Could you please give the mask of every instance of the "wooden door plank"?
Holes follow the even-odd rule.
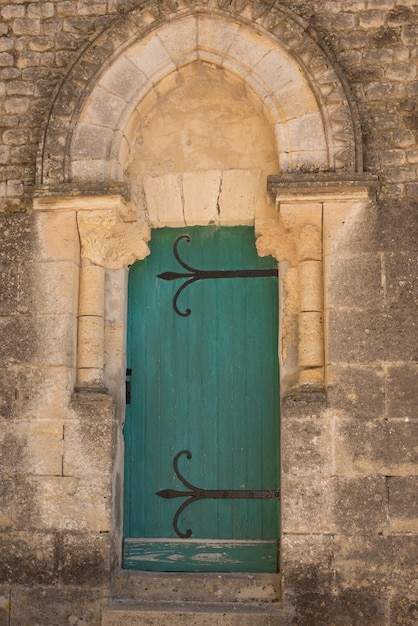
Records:
[[[152,571],[204,571],[227,572],[267,572],[272,573],[277,571],[277,541],[245,541],[189,540],[185,541],[177,540],[153,539],[148,540],[129,538],[124,541],[124,559],[123,568],[128,569],[144,569]]]

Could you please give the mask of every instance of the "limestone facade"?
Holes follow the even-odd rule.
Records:
[[[280,349],[282,412],[282,477],[281,565],[268,600],[279,608],[271,624],[412,624],[417,621],[417,399],[416,284],[417,252],[417,123],[418,9],[415,0],[278,1],[274,0],[59,1],[0,4],[0,112],[1,288],[0,301],[2,396],[0,406],[2,448],[0,626],[100,624],[102,612],[116,594],[121,571],[127,279],[130,264],[147,256],[152,229],[166,226],[254,224],[258,253],[278,259],[280,280]]]

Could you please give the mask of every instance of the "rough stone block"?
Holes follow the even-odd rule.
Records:
[[[38,230],[39,250],[42,259],[50,261],[63,260],[79,262],[80,248],[76,219],[76,213],[72,211],[40,211],[36,216],[36,225]]]
[[[230,226],[239,224],[244,225],[250,225],[254,223],[255,206],[260,182],[260,170],[227,170],[222,173],[222,182],[221,191],[219,199],[220,215],[220,220],[221,224]],[[237,203],[239,206],[239,212],[237,212]]]
[[[5,52],[0,52],[0,67],[10,67],[14,65],[14,59],[12,54]]]
[[[111,484],[110,476],[104,475],[101,479],[69,477],[38,477],[32,481],[36,491],[36,497],[38,504],[38,513],[34,512],[30,519],[31,525],[38,529],[101,532],[105,533],[110,531],[111,521]]]
[[[318,160],[320,160],[320,155],[326,152],[326,146],[325,135],[322,131],[322,121],[319,112],[311,112],[303,116],[288,121],[288,126],[292,139],[292,150],[296,154],[311,151],[319,155]]]
[[[405,150],[399,149],[390,149],[381,152],[381,162],[384,167],[390,167],[399,166],[404,164],[406,160],[406,155]]]
[[[383,321],[385,326],[386,344],[385,359],[389,361],[399,362],[406,361],[417,361],[418,347],[418,337],[417,328],[418,322],[415,308],[409,308],[398,310],[393,308],[383,315]]]
[[[408,594],[406,593],[402,594],[396,593],[391,594],[390,601],[390,626],[415,626],[418,621],[418,601],[415,589]]]
[[[376,225],[377,213],[376,206],[367,200],[360,200],[354,204],[342,201],[324,202],[324,255],[346,254],[351,255],[364,252],[370,252],[378,248],[378,240],[376,232]]]
[[[199,48],[206,50],[212,51],[216,50],[220,54],[227,52],[231,44],[234,39],[239,28],[238,22],[227,22],[226,20],[218,19],[213,19],[213,16],[202,14],[200,14],[198,20],[198,42]]]
[[[0,528],[1,532],[12,527],[13,521],[13,510],[12,506],[13,500],[13,479],[7,479],[3,477],[0,483]],[[0,622],[1,625],[1,619]]]
[[[126,56],[146,77],[151,79],[156,83],[158,79],[156,75],[160,76],[161,72],[165,75],[175,71],[176,68],[163,44],[159,38],[152,34],[140,42],[135,46],[131,47]]]
[[[10,129],[3,132],[3,143],[7,145],[25,145],[25,143],[29,142],[29,132],[21,129]],[[33,95],[30,93],[28,94],[18,94],[21,95]],[[8,181],[8,185],[9,183],[12,181]]]
[[[368,476],[364,478],[338,478],[332,479],[333,501],[332,514],[337,534],[348,535],[368,534],[372,533],[376,535],[387,530],[387,517],[386,486],[385,477]]]
[[[393,537],[393,556],[392,567],[390,573],[390,583],[392,588],[392,592],[390,596],[390,625],[403,626],[414,626],[417,621],[418,613],[417,566],[418,538],[416,534],[412,535],[403,535]]]
[[[28,7],[28,18],[42,18],[46,19],[54,16],[54,3],[46,1],[41,3],[35,3],[29,6]]]
[[[332,441],[332,426],[331,421],[325,418],[308,418],[303,420],[286,420],[285,427],[282,432],[282,468],[285,473],[298,475],[303,474],[327,474],[331,473],[331,469],[332,457],[331,453]]]
[[[295,595],[300,597],[301,602],[297,601],[296,606],[304,605],[302,598],[305,594],[310,598],[310,602],[320,599],[325,594],[330,594],[334,582],[333,561],[333,537],[329,535],[307,534],[293,535],[286,534],[282,536],[281,549],[283,572],[283,588],[284,596],[291,604],[295,603]],[[322,605],[322,609],[327,611],[326,605]],[[294,622],[302,624],[304,622]]]
[[[246,29],[240,29],[234,38],[228,50],[228,57],[234,59],[238,60],[239,64],[244,66],[249,69],[253,69],[257,63],[261,61],[269,52],[273,46],[267,47],[266,43],[266,39],[263,40],[254,33]],[[267,73],[270,74],[266,68]]]
[[[389,476],[387,480],[388,482],[389,504],[389,523],[391,532],[396,533],[418,533],[418,476],[404,477],[395,477]]]
[[[17,18],[13,20],[12,27],[13,33],[18,36],[24,35],[28,35],[32,36],[41,34],[41,23],[39,19]]]
[[[0,151],[0,164],[4,165],[10,162],[10,155],[11,151],[9,147],[2,145]],[[0,65],[1,63],[1,53],[0,55]],[[6,187],[6,183],[3,183],[5,187]],[[5,191],[4,194],[5,196]]]
[[[402,308],[402,309],[411,307],[416,309],[418,302],[418,291],[416,278],[418,270],[418,257],[414,254],[390,252],[384,255],[384,267],[386,282],[385,287],[386,303],[388,307]]]
[[[64,533],[59,538],[59,577],[62,584],[67,585],[87,585],[90,587],[108,587],[109,581],[111,560],[110,555],[110,534],[78,533]]]
[[[327,289],[327,305],[331,307],[344,307],[381,310],[382,304],[382,272],[380,256],[376,254],[358,254],[345,256],[328,255],[325,259],[325,278]]]
[[[9,585],[5,584],[6,585],[0,585],[0,626],[9,626],[10,622],[10,599],[11,591]]]
[[[25,11],[25,6],[16,6],[10,3],[5,6],[1,9],[1,16],[5,19],[3,20],[8,20],[16,18],[20,18],[24,17]]]
[[[26,444],[27,446],[27,434],[25,424],[13,422],[3,423],[3,427],[0,433],[0,441],[2,452],[0,459],[0,474],[4,477],[12,476],[18,474],[22,474],[28,471],[28,462]]]
[[[16,587],[12,589],[11,600],[11,607],[10,626],[33,626],[37,624],[44,626],[72,626],[84,624],[91,626],[101,626],[101,611],[108,603],[108,592],[103,589],[85,589],[78,587],[69,587],[65,589],[50,587],[29,587]]]
[[[56,315],[46,315],[38,315],[35,319],[37,335],[37,348],[36,353],[38,362],[40,361],[44,366],[49,365],[67,367],[74,367],[76,345],[75,328],[75,319],[74,314]]]
[[[54,534],[22,531],[18,532],[3,532],[0,541],[0,570],[1,582],[7,582],[21,584],[30,584],[36,581],[39,585],[56,583],[58,577],[55,554],[56,547]]]
[[[351,536],[334,536],[334,564],[339,586],[344,589],[353,589],[360,587],[373,593],[382,593],[388,590],[390,583],[389,573],[393,565],[393,545],[391,537],[362,534]]]
[[[380,27],[384,24],[386,16],[384,10],[368,10],[370,11],[365,11],[360,14],[359,21],[360,27],[361,27],[367,30],[376,28]]]
[[[418,474],[418,449],[416,443],[418,436],[418,422],[384,421],[379,420],[363,422],[359,420],[342,420],[336,423],[335,455],[336,473],[342,475],[358,475],[405,476]]]
[[[107,179],[107,174],[109,167],[109,161],[106,159],[93,159],[93,151],[90,159],[83,160],[79,159],[72,161],[71,166],[71,172],[74,181],[92,183],[104,183]]]
[[[350,30],[354,29],[356,21],[354,13],[340,13],[335,16],[333,20],[333,25],[336,30]]]
[[[413,201],[417,201],[418,197],[418,185],[415,181],[410,183],[406,183],[405,187],[406,191],[407,197]]]
[[[4,100],[4,107],[7,114],[25,115],[29,111],[31,103],[31,99],[26,97],[12,97]],[[11,163],[17,164],[21,163],[26,162],[26,159],[20,160],[19,156],[22,152],[25,153],[27,147],[19,148],[12,149],[11,154]],[[2,53],[0,57],[4,62],[4,58],[7,53]],[[34,56],[39,53],[30,53]]]
[[[0,282],[1,286],[0,295],[0,315],[4,316],[13,314],[17,312],[19,303],[19,282],[20,270],[19,266],[0,263]]]
[[[189,16],[177,21],[175,30],[172,28],[171,24],[167,24],[158,30],[158,37],[172,59],[175,60],[191,52],[197,48],[197,20],[196,16]]]
[[[99,82],[103,89],[121,98],[128,103],[134,95],[143,86],[148,82],[143,73],[128,59],[122,55],[108,70]],[[103,95],[106,93],[102,91]]]
[[[71,313],[75,316],[77,315],[78,297],[78,284],[79,270],[78,265],[71,261],[60,261],[56,262],[43,262],[35,265],[36,283],[37,287],[34,292],[33,302],[35,311],[39,314],[58,314],[56,315]]]
[[[183,176],[184,215],[186,224],[197,225],[219,224],[219,201],[221,178],[221,172],[218,170],[211,170],[186,173]]]
[[[281,94],[283,88],[290,87],[295,90],[301,87],[303,96],[307,90],[301,75],[297,71],[294,60],[290,57],[284,56],[282,51],[273,49],[263,56],[262,58],[252,69],[253,73],[262,79],[268,88],[269,93],[274,93],[275,96]],[[308,94],[309,100],[307,110],[317,109],[317,105],[311,101],[311,94]],[[285,108],[290,114],[290,109],[287,107],[285,101]],[[295,76],[298,76],[298,82],[295,81]],[[285,115],[285,119],[291,119],[292,115],[290,118]]]
[[[3,339],[0,343],[0,360],[4,365],[8,366],[19,363],[31,363],[34,359],[34,355],[36,351],[35,326],[34,320],[30,317],[21,315],[21,316],[0,317],[0,335]]]
[[[286,534],[317,533],[331,533],[334,528],[333,520],[330,511],[329,479],[316,475],[312,476],[308,475],[300,476],[283,474],[281,482],[282,492],[282,532]]]
[[[411,63],[390,63],[386,68],[386,78],[389,80],[401,81],[401,82],[414,80],[417,74],[417,70],[416,66]]]
[[[84,112],[83,121],[88,124],[110,128],[114,128],[120,125],[119,121],[122,113],[127,103],[125,92],[123,91],[116,95],[98,86],[97,86],[93,92]]]
[[[39,418],[43,416],[57,416],[64,417],[67,413],[66,407],[74,385],[74,370],[65,368],[36,367],[26,365],[7,370],[10,375],[7,385],[9,398],[4,410],[4,417],[30,420]]]
[[[74,420],[65,423],[63,446],[63,471],[65,476],[101,476],[111,471],[114,451],[114,442],[112,416],[106,418],[93,416],[88,419]]]
[[[36,475],[52,475],[59,476],[62,474],[63,452],[63,425],[62,420],[55,420],[47,419],[45,420],[37,420],[29,422],[26,427],[28,447],[27,450],[30,473]]]
[[[12,491],[13,499],[13,518],[15,530],[30,530],[34,527],[31,522],[32,516],[36,518],[38,510],[37,493],[36,486],[28,475],[20,474],[16,473],[13,479],[13,487]],[[43,532],[45,529],[41,529]]]
[[[173,174],[168,174],[163,176],[157,177],[146,176],[144,180],[144,186],[149,220],[152,227],[157,227],[167,225],[174,227],[180,227],[185,225],[182,200],[181,187],[181,181],[179,177]]]
[[[416,210],[417,204],[412,202],[409,204],[404,202],[396,204],[396,208],[391,204],[381,204],[378,208],[378,224],[380,232],[381,248],[384,250],[394,251],[397,255],[401,250],[404,254],[412,253],[418,254],[418,241],[416,235],[418,231],[418,211]]]
[[[91,124],[84,123],[80,123],[77,127],[75,134],[73,145],[73,152],[74,160],[89,159],[102,160],[106,160],[109,155],[112,139],[112,130],[109,128]]]
[[[385,381],[383,368],[367,366],[346,366],[333,364],[327,369],[328,381],[328,399],[329,407],[333,410],[341,410],[351,417],[358,417],[366,419],[381,418],[385,413]]]
[[[388,369],[387,391],[387,413],[390,418],[408,418],[415,419],[418,417],[417,412],[417,404],[416,391],[418,384],[418,366],[415,362],[408,364],[392,366]]]
[[[374,310],[363,311],[353,310],[348,311],[342,310],[328,310],[326,326],[329,340],[328,351],[328,359],[331,364],[340,363],[350,364],[355,363],[367,363],[384,360],[387,354],[388,346],[386,329],[383,318]]]
[[[274,96],[280,104],[280,108],[283,114],[283,119],[288,120],[293,117],[306,115],[316,110],[317,110],[317,103],[312,93],[304,83],[293,81],[277,87]]]
[[[30,260],[34,258],[34,247],[35,237],[32,217],[26,214],[9,214],[0,216],[0,236],[1,240],[0,253],[0,261],[8,263],[13,262],[16,264],[20,261],[26,260]]]
[[[389,623],[387,593],[374,592],[369,589],[359,589],[357,584],[354,588],[341,590],[338,589],[333,592],[333,601],[331,601],[331,619],[329,623],[345,626],[345,624],[367,624],[367,626],[381,626]]]
[[[378,361],[415,361],[417,356],[417,321],[414,309],[399,310],[393,309],[380,313],[375,310],[357,311],[353,309],[349,311],[339,310],[329,310],[327,314],[329,345],[328,359],[332,363],[340,362],[345,363],[363,363]]]

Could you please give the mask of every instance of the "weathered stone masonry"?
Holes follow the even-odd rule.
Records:
[[[282,524],[279,608],[271,624],[412,625],[418,621],[417,555],[418,511],[417,320],[418,8],[416,0],[245,1],[145,1],[95,0],[0,3],[0,328],[0,474],[0,626],[99,624],[120,580],[123,394],[127,267],[136,259],[145,257],[151,229],[162,225],[254,223],[259,253],[277,257],[281,277]],[[207,84],[222,104],[227,117],[217,146],[189,133],[181,151],[170,151],[164,136],[168,128],[179,141],[190,120],[186,103],[205,102]],[[210,106],[195,113],[211,125]]]

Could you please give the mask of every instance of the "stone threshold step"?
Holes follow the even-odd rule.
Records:
[[[123,570],[116,576],[114,583],[114,599],[121,599],[142,601],[187,602],[239,602],[270,603],[279,601],[280,580],[278,574],[242,573],[181,573],[147,572]]]
[[[175,602],[144,602],[140,603],[136,601],[121,600],[115,602],[107,609],[102,611],[102,626],[239,626],[287,626],[289,622],[281,606],[270,604],[230,603],[224,602],[215,603]]]

